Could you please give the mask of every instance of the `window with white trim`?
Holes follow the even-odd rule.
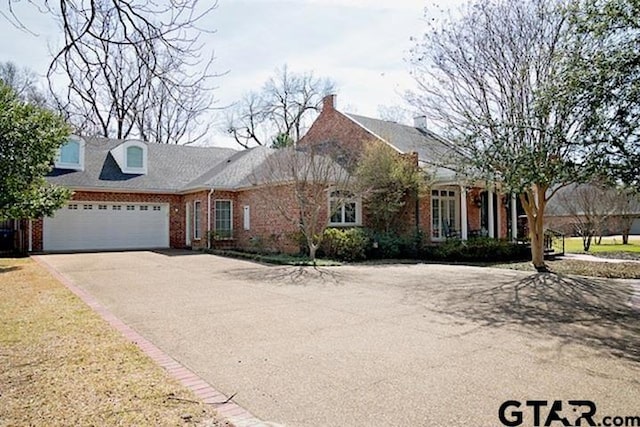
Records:
[[[198,240],[201,239],[201,226],[200,222],[201,216],[201,201],[194,201],[193,210],[193,238]]]
[[[137,140],[127,140],[110,150],[111,155],[118,165],[123,173],[128,174],[146,174],[148,169],[148,147],[145,142]]]
[[[459,230],[459,225],[458,192],[453,190],[442,189],[432,190],[432,194],[431,198],[432,202],[431,216],[432,220],[431,234],[433,240],[441,240],[450,237],[455,237]]]
[[[214,227],[216,238],[221,239],[229,239],[233,237],[232,210],[232,200],[215,200],[214,209],[215,207],[215,220]]]
[[[357,197],[354,196],[353,193],[346,191],[335,190],[330,193],[329,202],[330,225],[335,226],[351,226],[360,225],[361,211],[361,204]]]
[[[84,140],[73,135],[67,142],[60,147],[57,158],[54,163],[54,167],[61,169],[84,170],[84,152],[85,144]]]

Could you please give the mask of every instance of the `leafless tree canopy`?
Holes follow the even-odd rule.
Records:
[[[594,183],[578,185],[567,187],[565,191],[561,191],[558,196],[558,200],[570,216],[576,234],[582,237],[584,250],[588,252],[593,239],[596,235],[601,236],[607,223],[618,211],[618,194],[615,189],[606,187],[603,183]]]
[[[290,71],[286,65],[276,71],[275,75],[267,80],[260,91],[249,92],[232,107],[228,115],[226,129],[228,133],[232,135],[238,144],[245,148],[258,145],[278,147],[295,144],[303,135],[314,118],[314,114],[320,111],[321,103],[324,96],[334,91],[334,84],[329,80],[315,77],[311,71],[299,74]]]
[[[27,68],[20,68],[11,62],[0,62],[0,80],[6,85],[12,88],[18,97],[23,101],[42,106],[47,105],[47,99],[40,88],[38,82],[39,79],[33,71]]]
[[[55,52],[48,73],[49,83],[58,105],[80,132],[118,138],[135,137],[162,143],[191,142],[202,136],[203,130],[199,121],[213,103],[209,68],[212,58],[202,58],[203,47],[199,39],[202,29],[198,27],[200,20],[216,7],[216,2],[173,0],[154,2],[138,0],[62,0],[58,2],[29,0],[31,4],[54,17],[63,31],[64,41],[59,51]],[[18,0],[9,0],[9,13],[3,14],[17,26],[23,26],[20,17],[13,11]],[[53,90],[54,81],[57,74],[62,74],[69,83],[65,92]]]
[[[315,151],[313,147],[307,147],[303,150],[295,147],[284,147],[275,151],[269,156],[261,169],[256,172],[253,178],[254,184],[263,186],[258,194],[275,207],[285,220],[297,226],[307,245],[311,259],[315,259],[316,252],[322,242],[323,234],[328,225],[331,215],[351,196],[352,184],[351,175],[328,155]],[[283,203],[282,196],[292,193],[293,205]],[[330,192],[334,192],[333,204],[329,204]]]

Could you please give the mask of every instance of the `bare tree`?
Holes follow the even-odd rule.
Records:
[[[640,199],[637,193],[630,188],[626,187],[616,189],[615,204],[615,217],[618,223],[622,235],[623,243],[625,245],[629,243],[629,236],[633,222],[638,218],[640,218]]]
[[[584,252],[589,251],[592,241],[595,236],[601,237],[607,224],[617,212],[618,195],[615,189],[610,188],[600,183],[591,183],[567,187],[558,194],[558,201],[562,207],[571,217],[573,227],[576,233],[582,238]]]
[[[378,111],[378,116],[383,120],[395,122],[401,124],[411,125],[413,120],[412,114],[410,110],[402,106],[398,105],[389,106],[379,105],[377,109]]]
[[[290,72],[285,64],[281,69],[276,70],[275,75],[267,80],[260,91],[248,93],[232,107],[227,117],[226,131],[231,134],[238,144],[245,148],[256,145],[281,147],[296,144],[304,134],[315,116],[320,110],[323,97],[334,91],[334,84],[329,80],[315,77],[311,72],[298,73]]]
[[[574,108],[573,100],[561,91],[568,41],[573,35],[561,0],[529,0],[520,2],[479,0],[465,8],[462,18],[432,27],[416,45],[411,56],[412,72],[419,86],[419,90],[408,97],[435,124],[441,125],[443,133],[451,142],[451,157],[434,160],[435,165],[453,168],[463,176],[483,180],[494,185],[498,191],[518,193],[527,217],[530,231],[533,265],[540,270],[544,270],[544,214],[547,203],[557,190],[570,182],[585,179],[589,171],[580,165],[592,158],[592,153],[580,140],[580,119]]]
[[[62,47],[54,56],[48,71],[49,85],[55,95],[57,106],[82,133],[121,138],[132,136],[145,138],[157,142],[192,142],[206,133],[198,120],[210,109],[213,102],[209,68],[212,58],[207,60],[202,57],[203,44],[198,40],[203,30],[197,24],[216,6],[216,2],[169,0],[162,2],[150,2],[135,0],[63,0],[59,2],[44,1],[43,3],[29,2],[52,16],[62,29],[64,40]],[[26,29],[14,11],[17,0],[9,0],[9,11],[3,15],[17,26]],[[60,73],[66,78],[69,87],[63,92],[54,91],[55,75]]]
[[[0,81],[11,88],[18,97],[20,99],[26,102],[40,106],[45,106],[47,103],[47,99],[40,88],[38,83],[39,79],[33,70],[25,67],[21,68],[11,62],[0,62]]]
[[[294,147],[285,147],[270,154],[260,170],[255,173],[252,179],[255,185],[261,185],[260,196],[271,205],[275,206],[281,216],[299,230],[308,248],[310,258],[315,261],[316,253],[322,242],[324,230],[328,227],[331,218],[338,210],[347,209],[355,215],[356,204],[352,186],[351,175],[328,155],[319,153],[312,146],[301,149]],[[291,194],[291,204],[282,202],[282,196]]]

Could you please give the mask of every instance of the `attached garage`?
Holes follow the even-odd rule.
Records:
[[[636,219],[635,219],[632,225],[630,234],[635,235],[640,235],[640,218]]]
[[[43,219],[43,250],[48,251],[123,249],[169,248],[169,204],[89,202],[71,202],[59,211],[52,217]]]

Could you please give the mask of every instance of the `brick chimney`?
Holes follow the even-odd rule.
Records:
[[[423,130],[427,131],[427,117],[423,115],[419,116],[414,117],[414,127]]]
[[[336,106],[336,101],[337,95],[333,94],[329,94],[324,97],[322,101],[323,102],[322,111],[325,111],[334,110]]]

